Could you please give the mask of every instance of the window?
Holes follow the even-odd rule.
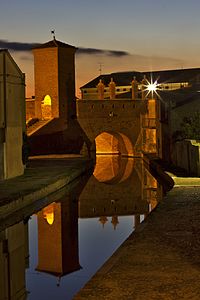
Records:
[[[47,94],[44,98],[43,103],[45,105],[51,105],[51,97],[48,95]]]

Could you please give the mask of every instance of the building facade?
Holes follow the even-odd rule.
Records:
[[[35,88],[35,113],[37,117],[45,119],[46,118],[56,118],[60,117],[65,119],[75,114],[75,68],[74,57],[76,49],[75,47],[53,39],[53,40],[37,47],[33,49],[34,59]]]
[[[27,99],[26,103],[27,127],[27,133],[29,137],[29,141],[32,155],[59,153],[78,153],[82,144],[82,140],[78,134],[79,129],[76,120],[76,109],[75,86],[75,55],[76,47],[67,44],[56,40],[56,38],[33,49],[34,59],[35,87],[35,98]]]
[[[131,98],[132,84],[133,79],[137,80],[139,93],[138,94],[138,98],[141,98],[142,90],[142,81],[145,77],[148,84],[157,83],[157,89],[160,91],[173,91],[179,89],[183,89],[191,86],[200,82],[200,68],[194,68],[190,69],[164,70],[159,71],[145,72],[127,71],[129,72],[119,72],[108,74],[103,74],[95,78],[81,87],[82,100],[98,99],[98,84],[100,79],[104,85],[104,98],[108,99],[110,95],[109,85],[112,80],[115,82],[116,86],[115,90],[116,98]]]
[[[22,160],[22,156],[23,136],[26,132],[25,121],[25,77],[7,50],[0,50],[0,179],[6,179],[20,175],[22,175],[24,171],[24,165]]]
[[[146,115],[142,117],[141,129],[142,145],[143,153],[154,152],[155,146],[159,149],[156,153],[166,161],[172,161],[174,143],[176,142],[175,138],[180,131],[185,117],[192,117],[196,111],[200,111],[200,97],[199,93],[200,87],[200,68],[172,70],[150,72],[122,72],[102,75],[94,79],[81,87],[82,97],[82,101],[87,101],[92,103],[100,99],[109,102],[111,98],[110,83],[115,81],[115,97],[112,97],[112,101],[121,106],[122,111],[125,99],[134,100],[133,103],[141,100],[148,99],[147,110]],[[154,85],[157,90],[152,92],[148,90],[150,85]],[[100,84],[103,96],[99,98],[99,90]]]

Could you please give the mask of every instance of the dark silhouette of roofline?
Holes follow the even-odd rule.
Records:
[[[124,86],[131,85],[131,82],[135,76],[138,81],[141,81],[145,74],[150,83],[152,80],[153,82],[158,81],[158,83],[170,83],[193,82],[200,82],[200,68],[191,68],[187,69],[181,69],[169,70],[153,71],[143,72],[135,71],[119,72],[107,74],[103,74],[95,78],[84,85],[80,88],[95,88],[101,78],[105,85],[108,85],[112,77],[115,82],[117,86]]]
[[[47,42],[43,44],[40,44],[35,47],[32,48],[32,50],[38,49],[49,48],[73,48],[75,50],[79,49],[77,48],[76,47],[62,42],[55,39],[52,40]]]

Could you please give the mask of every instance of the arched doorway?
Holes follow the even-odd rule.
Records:
[[[51,119],[52,117],[52,107],[51,109],[52,102],[51,97],[48,95],[46,95],[43,100],[42,103],[41,108],[42,106],[42,119]]]

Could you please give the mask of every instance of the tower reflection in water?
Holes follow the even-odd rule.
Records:
[[[55,203],[55,202],[49,205],[38,213],[38,263],[37,270],[61,277],[69,273],[76,271],[80,269],[78,253],[78,206],[77,202],[66,201],[65,202],[63,198],[60,202]]]
[[[4,230],[0,234],[0,300],[7,299],[27,299],[27,289],[28,291],[28,299],[39,300],[44,298],[65,300],[72,299],[74,294],[84,285],[97,270],[112,254],[156,205],[162,194],[162,188],[145,168],[141,159],[122,159],[118,156],[97,156],[96,165],[93,175],[88,179],[81,178],[71,191],[59,198],[55,198],[54,202],[43,208],[32,216],[29,223],[30,267],[28,261],[28,227],[23,221]],[[27,267],[27,271],[25,281],[25,271]]]

